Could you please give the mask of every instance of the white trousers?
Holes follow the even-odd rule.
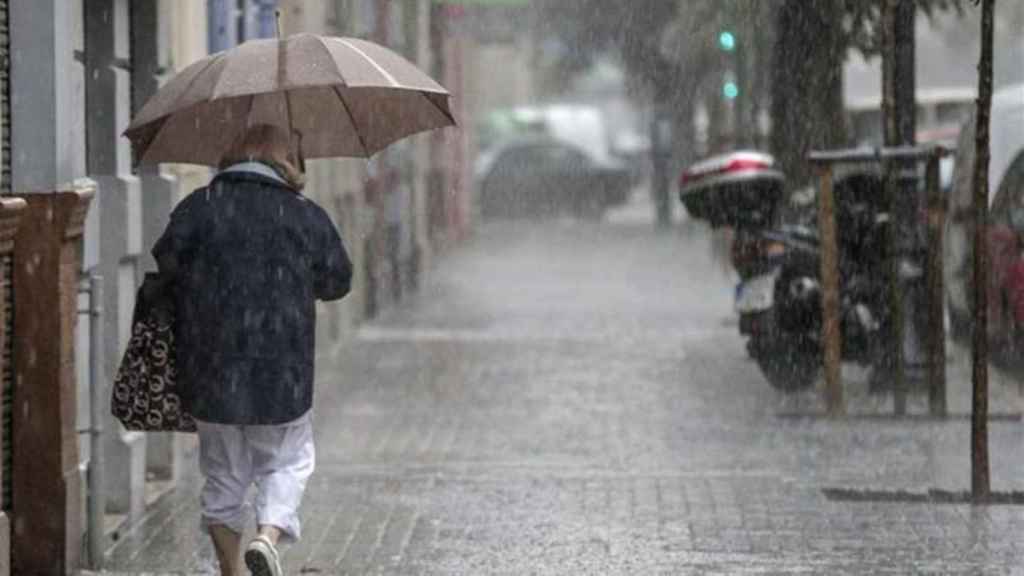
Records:
[[[315,467],[315,455],[311,418],[307,415],[294,422],[276,426],[239,426],[197,422],[200,455],[199,464],[205,483],[201,493],[202,524],[205,529],[212,525],[224,525],[238,533],[243,532],[250,505],[246,499],[250,487],[255,483],[256,493],[254,504],[257,525],[272,525],[281,529],[283,542],[293,542],[299,540],[301,529],[298,511],[307,482]]]

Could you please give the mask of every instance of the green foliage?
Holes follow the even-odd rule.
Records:
[[[765,27],[781,4],[780,0],[645,0],[641,2],[617,0],[534,0],[534,9],[539,10],[538,25],[542,38],[561,46],[550,63],[562,72],[571,74],[586,69],[597,55],[610,52],[618,55],[633,74],[645,79],[668,68],[679,71],[706,70],[709,66],[708,60],[716,58],[718,36],[726,26],[734,33],[738,42],[748,41],[752,27]],[[880,48],[880,22],[884,0],[841,0],[834,5],[838,11],[835,16],[843,21],[843,33],[839,39],[843,49],[855,49],[868,56],[877,54]],[[929,18],[940,12],[952,10],[962,13],[968,0],[900,0],[915,2],[921,12]]]
[[[636,3],[617,0],[536,0],[534,6],[539,12],[537,21],[542,45],[554,46],[551,64],[565,73],[573,73],[586,69],[599,54],[616,53],[632,71],[642,75],[663,65],[657,45],[661,30],[675,19],[679,2],[672,0],[645,0],[643,9],[637,9]]]
[[[874,56],[880,52],[882,39],[880,25],[884,3],[889,0],[843,0],[844,35],[843,40],[846,47],[858,50],[866,56]],[[963,14],[964,0],[909,0],[914,2],[920,11],[930,18],[938,13],[953,10]],[[976,4],[978,0],[973,0]]]

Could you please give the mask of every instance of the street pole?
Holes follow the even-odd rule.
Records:
[[[104,340],[103,277],[97,274],[90,274],[88,278],[90,341],[90,428],[89,432],[90,448],[90,456],[87,473],[87,478],[89,493],[87,510],[88,514],[87,539],[90,568],[100,571],[103,567],[106,537],[104,525],[106,510],[106,494],[104,432],[107,406],[109,401],[104,364]]]
[[[750,104],[752,96],[749,85],[746,54],[746,46],[750,41],[745,37],[737,42],[734,61],[735,67],[735,81],[739,90],[734,103],[734,131],[737,147],[744,148],[751,146],[751,139]]]
[[[988,436],[988,262],[987,237],[990,146],[990,120],[993,74],[993,42],[994,0],[982,0],[981,37],[981,53],[978,67],[979,83],[976,116],[976,150],[974,172],[973,218],[974,230],[974,298],[975,318],[973,334],[972,399],[972,496],[975,502],[984,502],[990,495]]]
[[[671,116],[667,110],[671,87],[665,85],[666,81],[659,81],[654,88],[653,117],[651,124],[652,193],[654,202],[656,224],[657,228],[668,228],[671,224],[670,188],[671,182],[669,173],[672,147],[672,135]]]
[[[752,40],[752,56],[753,64],[751,68],[753,75],[751,93],[751,116],[754,147],[760,149],[765,148],[769,145],[766,132],[762,126],[762,116],[768,112],[765,103],[765,93],[768,86],[768,74],[770,63],[770,56],[765,54],[764,50],[766,45],[765,38],[764,26],[754,25],[752,29],[754,34]],[[756,12],[756,16],[760,16],[760,12]]]

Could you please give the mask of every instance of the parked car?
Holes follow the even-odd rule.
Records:
[[[630,173],[625,165],[611,161],[600,161],[581,148],[567,142],[545,136],[517,136],[498,143],[482,154],[477,162],[475,178],[481,216],[485,218],[558,215],[566,213],[589,218],[600,217],[608,207],[625,202],[630,184]]]
[[[1024,297],[1024,285],[1014,281],[1012,271],[1020,265],[1024,227],[1018,218],[1024,213],[1024,83],[996,91],[993,98],[991,124],[991,153],[988,198],[990,210],[989,248],[990,252],[989,285],[990,318],[989,323],[989,337],[993,344],[993,359],[997,361],[1018,355],[1009,350],[1024,324],[1024,315],[1016,313],[1010,303]],[[969,341],[973,323],[972,289],[973,273],[972,241],[973,237],[972,211],[973,175],[975,154],[974,123],[972,119],[963,126],[957,145],[947,216],[944,252],[944,271],[948,313],[952,338],[964,342]],[[1000,353],[1010,351],[1009,357]]]
[[[599,165],[615,162],[619,146],[626,145],[635,148],[644,146],[644,141],[628,143],[623,140],[626,135],[621,133],[615,134],[610,131],[604,115],[598,107],[589,104],[569,103],[553,103],[541,105],[513,107],[493,110],[484,117],[478,132],[478,141],[482,149],[488,149],[495,144],[516,136],[544,136],[570,144],[582,150]]]

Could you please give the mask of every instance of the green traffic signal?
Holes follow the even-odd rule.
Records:
[[[732,32],[728,31],[722,31],[719,36],[719,45],[722,50],[729,52],[735,51],[736,46],[736,38]]]
[[[723,86],[723,96],[727,99],[731,100],[736,99],[739,95],[739,89],[738,85],[734,82],[726,82]]]

